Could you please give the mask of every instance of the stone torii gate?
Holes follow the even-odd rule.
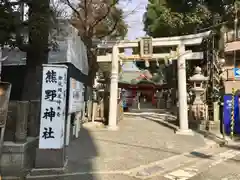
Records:
[[[186,135],[191,135],[193,134],[188,125],[188,109],[187,100],[186,77],[186,60],[203,59],[203,52],[198,52],[186,51],[185,48],[187,46],[200,45],[205,37],[207,37],[210,35],[210,31],[189,35],[172,37],[160,38],[152,38],[152,47],[172,47],[174,46],[178,48],[178,55],[172,59],[177,60],[178,89],[179,107],[179,115],[180,125],[179,130],[175,133]],[[139,46],[139,40],[134,40],[132,41],[122,41],[111,43],[113,44],[108,43],[104,44],[105,48],[112,48],[112,53],[104,56],[98,56],[97,60],[99,63],[104,62],[111,62],[111,81],[110,88],[109,121],[108,128],[111,130],[118,130],[117,121],[117,109],[118,87],[118,82],[119,62],[126,61],[132,61],[135,59],[140,59],[139,55],[126,56],[118,51],[121,48],[135,48]],[[167,57],[171,56],[171,53],[162,53],[160,54],[153,54],[148,60],[157,61],[154,59],[164,59]]]

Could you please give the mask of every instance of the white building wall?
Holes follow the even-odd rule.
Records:
[[[78,30],[72,26],[68,29],[70,30],[70,35],[67,40],[68,44],[67,53],[67,62],[69,62],[71,63],[78,69],[83,73],[87,75],[88,73],[88,66],[87,53],[86,48],[80,37],[79,35],[78,37]]]
[[[53,50],[49,52],[49,56],[48,63],[71,63],[84,74],[87,75],[88,73],[88,64],[87,53],[86,48],[80,37],[78,34],[78,30],[68,23],[64,23],[59,27],[63,32],[57,36],[63,36],[62,38],[57,37],[57,43],[59,47],[57,51],[53,51]],[[3,66],[25,65],[26,65],[26,53],[21,51],[16,48],[11,50],[10,48],[6,47],[3,50],[3,57],[8,56],[7,60],[3,62]]]

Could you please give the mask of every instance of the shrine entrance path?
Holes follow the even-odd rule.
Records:
[[[147,112],[124,115],[124,119],[119,124],[119,131],[109,131],[103,128],[98,128],[94,127],[89,128],[83,127],[80,132],[79,139],[73,140],[68,149],[68,164],[67,173],[74,173],[86,175],[91,176],[95,180],[101,179],[101,176],[106,177],[108,173],[110,180],[116,173],[116,177],[125,172],[138,167],[157,161],[182,154],[205,146],[206,142],[200,135],[186,136],[176,135],[172,129],[164,126],[160,123],[158,123],[158,120],[172,116],[165,110],[153,113],[147,113]]]

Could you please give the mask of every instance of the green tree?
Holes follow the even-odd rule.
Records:
[[[14,1],[8,0],[0,0],[0,28],[1,36],[0,41],[1,45],[7,45],[15,47],[18,47],[21,51],[26,52],[27,56],[26,61],[26,69],[22,99],[26,100],[39,99],[40,95],[40,91],[41,69],[42,64],[48,62],[49,40],[50,19],[51,11],[50,4],[50,0],[43,0],[39,1],[31,0],[18,0]],[[23,3],[28,6],[28,16],[27,20],[23,20]],[[13,9],[17,6],[21,8],[18,11]]]
[[[203,27],[207,27],[210,19],[210,14],[208,10],[201,4],[197,3],[193,1],[185,1],[181,0],[177,1],[169,0],[149,0],[146,13],[145,13],[143,21],[144,21],[145,28],[144,28],[148,35],[155,37],[161,37],[179,35],[188,34],[196,31],[196,28]]]
[[[1,0],[0,3],[0,38],[0,44],[3,45],[7,43],[12,38],[12,34],[16,32],[16,19],[12,5],[11,6],[10,2]]]
[[[180,0],[176,1],[172,0],[149,0],[146,12],[143,19],[145,27],[145,30],[149,36],[150,35],[154,37],[160,37],[169,36],[190,34],[194,33],[200,29],[204,29],[211,26],[216,25],[217,22],[233,21],[233,17],[235,13],[234,4],[239,4],[240,0],[223,0],[216,2],[216,0]]]
[[[43,63],[48,63],[49,42],[50,20],[50,1],[46,0],[36,1],[32,0],[27,3],[29,8],[28,17],[28,38],[29,38],[27,46],[23,50],[27,51],[27,69],[25,77],[23,93],[23,99],[26,100],[39,99],[41,90],[41,68]]]
[[[189,34],[193,34],[200,31],[204,31],[208,29],[215,30],[215,32],[219,33],[222,25],[224,24],[232,28],[233,28],[233,24],[236,13],[239,15],[239,8],[240,0],[222,0],[218,1],[214,0],[177,0],[148,0],[147,10],[143,17],[144,27],[147,34],[153,37],[158,37],[177,36]],[[215,36],[216,40],[218,40],[218,36]]]

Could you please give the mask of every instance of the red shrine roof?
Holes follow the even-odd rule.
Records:
[[[160,83],[162,84],[153,81],[153,77],[151,73],[147,70],[143,70],[145,71],[126,71],[121,73],[120,75],[119,82],[119,86],[120,88],[131,89],[159,89],[163,88],[164,84]]]

